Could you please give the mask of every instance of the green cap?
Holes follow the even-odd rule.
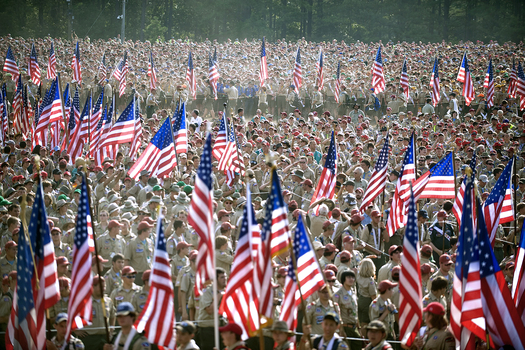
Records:
[[[153,191],[161,191],[162,189],[162,187],[158,185],[155,185],[152,190]]]

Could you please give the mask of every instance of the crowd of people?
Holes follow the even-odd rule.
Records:
[[[518,110],[519,100],[507,94],[513,63],[524,57],[519,43],[383,43],[383,51],[386,91],[376,94],[370,88],[372,64],[379,44],[332,42],[317,43],[280,41],[266,44],[270,77],[263,88],[259,88],[260,41],[194,42],[187,40],[145,42],[81,39],[82,85],[73,80],[70,64],[74,43],[58,38],[30,39],[5,37],[0,39],[0,52],[5,53],[9,45],[16,56],[33,103],[38,101],[49,82],[44,78],[41,89],[30,82],[23,65],[33,41],[39,53],[39,64],[44,69],[49,46],[53,41],[62,82],[77,86],[84,97],[92,90],[103,91],[108,99],[118,90],[118,82],[109,75],[127,50],[130,68],[126,92],[117,105],[121,112],[133,96],[139,99],[144,132],[141,153],[179,100],[187,102],[188,152],[178,155],[178,164],[169,177],[160,180],[144,171],[136,182],[126,174],[136,160],[124,144],[114,159],[106,158],[101,166],[93,166],[85,157],[71,160],[68,154],[41,146],[32,147],[32,141],[10,130],[2,152],[0,212],[2,296],[0,302],[0,330],[5,332],[16,282],[18,230],[23,220],[29,220],[37,181],[37,168],[42,169],[42,182],[59,277],[61,299],[49,312],[50,322],[57,330],[56,337],[47,344],[50,348],[62,346],[71,281],[72,248],[83,173],[89,179],[95,216],[93,224],[98,253],[93,260],[93,323],[75,332],[73,348],[108,349],[103,316],[107,315],[108,324],[122,327],[113,340],[126,349],[150,349],[150,344],[141,335],[129,336],[134,319],[143,309],[147,300],[159,205],[163,216],[168,253],[171,258],[177,326],[177,349],[212,349],[214,328],[213,299],[222,297],[231,271],[248,186],[259,225],[264,221],[264,209],[271,183],[272,162],[278,169],[291,233],[302,214],[327,284],[299,310],[297,330],[290,330],[279,318],[290,257],[288,251],[274,258],[274,325],[265,332],[269,348],[290,349],[290,336],[296,335],[297,348],[354,349],[389,349],[388,341],[399,341],[399,285],[404,227],[390,237],[385,228],[390,206],[409,139],[413,133],[416,141],[417,174],[422,175],[448,153],[453,151],[458,188],[475,153],[477,157],[476,178],[478,195],[485,200],[511,157],[516,156],[516,172],[513,179],[516,223],[499,225],[494,251],[510,287],[513,278],[515,249],[525,217],[525,123]],[[425,329],[419,333],[413,349],[452,349],[456,342],[447,328],[450,312],[454,266],[459,229],[452,211],[454,198],[419,200],[418,221]],[[247,174],[228,181],[215,160],[212,164],[218,296],[209,285],[198,299],[194,294],[198,237],[187,218],[207,128],[215,138],[223,112],[233,124]],[[388,136],[391,146],[385,192],[361,212],[361,204],[380,151]],[[337,183],[335,196],[311,202],[325,162],[332,131],[337,145]],[[464,51],[468,50],[476,97],[468,107],[461,93],[462,85],[455,80]],[[242,329],[238,325],[225,323],[220,327],[223,345],[231,350],[246,347],[259,350],[259,339],[241,342]],[[434,56],[439,58],[442,94],[439,104],[432,106],[429,83]],[[216,47],[220,72],[217,101],[207,80],[209,54]],[[483,82],[490,57],[495,67],[495,107],[487,107]],[[198,79],[197,99],[192,100],[185,82],[188,52],[192,51]],[[303,85],[297,95],[292,84],[293,66],[298,45],[302,49]],[[325,87],[318,92],[315,65],[321,47],[324,53]],[[158,89],[150,91],[147,69],[150,50],[158,70]],[[400,85],[401,66],[406,58],[409,68],[410,96],[407,101]],[[341,91],[338,104],[334,96],[336,63],[341,62]],[[98,68],[105,53],[108,79],[98,86]],[[2,81],[7,84],[8,100],[12,101],[14,85],[9,74],[3,74]],[[476,340],[483,347],[485,339]],[[14,113],[9,105],[10,120]]]

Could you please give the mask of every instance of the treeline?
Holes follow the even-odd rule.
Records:
[[[491,40],[520,42],[525,36],[525,1],[521,0],[126,0],[126,39],[139,40],[167,40],[171,38],[190,38],[197,41],[208,39],[222,41],[228,38],[250,39],[265,36],[271,41],[279,39],[296,40],[303,37],[311,41],[342,40],[349,42],[361,41],[368,42],[381,40],[427,42],[478,40],[486,42]],[[70,30],[80,37],[89,37],[95,39],[105,39],[117,37],[121,31],[122,0],[0,0],[0,35],[35,37],[48,36],[70,38]]]

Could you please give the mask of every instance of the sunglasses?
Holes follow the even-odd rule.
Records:
[[[126,276],[122,276],[127,278],[129,279],[133,279],[136,278],[136,275],[124,275]]]
[[[51,233],[52,236],[58,236],[61,234],[59,233]]]
[[[328,280],[329,283],[334,283],[337,281],[335,280]]]

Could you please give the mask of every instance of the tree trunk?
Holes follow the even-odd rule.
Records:
[[[167,31],[167,38],[165,39],[169,40],[172,38],[172,34],[173,16],[173,0],[169,0],[168,9]]]
[[[306,37],[307,40],[310,41],[312,37],[312,33],[313,15],[313,0],[308,0],[307,17]]]
[[[285,17],[282,15],[286,13],[286,10],[287,0],[281,0],[282,9],[281,12],[280,20],[282,21],[281,28],[281,33],[280,35],[282,39],[286,38],[287,32],[287,28],[286,17]]]
[[[141,22],[140,40],[143,41],[144,41],[144,34],[145,28],[146,14],[147,0],[142,0]]]

